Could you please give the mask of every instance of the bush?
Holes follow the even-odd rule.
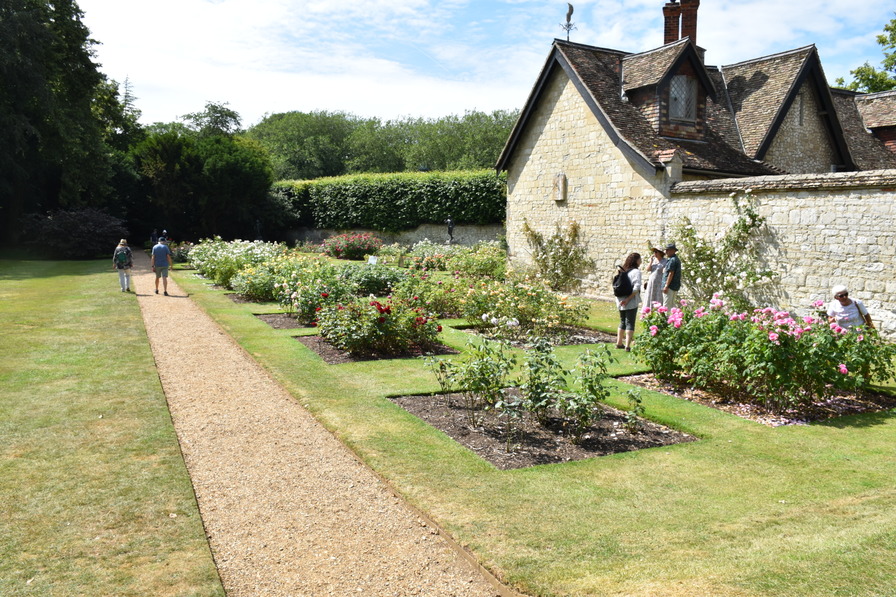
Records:
[[[362,296],[376,295],[383,296],[390,293],[393,287],[405,279],[406,273],[389,266],[366,264],[351,264],[345,266],[339,274],[340,278],[353,285],[355,294]]]
[[[321,249],[324,254],[340,259],[346,259],[353,260],[362,259],[367,255],[374,255],[383,244],[382,240],[368,233],[354,233],[352,234],[340,234],[326,239],[322,244]]]
[[[420,300],[427,311],[438,314],[443,317],[458,317],[462,311],[462,302],[472,282],[457,275],[450,277],[435,277],[426,273],[409,272],[402,281],[393,287],[393,296],[400,299],[409,299]]]
[[[31,214],[22,217],[21,222],[23,245],[28,249],[41,257],[59,259],[91,259],[105,255],[111,256],[120,239],[127,238],[128,233],[121,220],[103,211],[91,208],[82,208],[69,210],[56,210],[45,215]]]
[[[413,229],[422,224],[442,224],[449,216],[458,224],[498,224],[505,218],[506,204],[505,175],[496,176],[493,170],[478,171],[378,174],[367,174],[318,179],[314,181],[282,181],[275,184],[275,188],[287,197],[297,218],[306,226],[329,229],[368,229],[386,232],[396,232]]]
[[[300,260],[301,266],[283,277],[276,290],[276,298],[287,312],[295,315],[300,322],[309,324],[315,322],[320,311],[326,306],[351,301],[355,294],[355,285],[340,277],[341,267],[329,263],[319,257],[317,258],[304,258]]]
[[[446,264],[448,270],[471,276],[491,277],[500,280],[505,279],[507,256],[505,249],[496,241],[478,243],[472,247],[464,247],[454,252],[448,256]]]
[[[436,337],[441,328],[435,318],[430,316],[420,305],[410,301],[392,301],[363,300],[342,304],[328,305],[318,313],[317,322],[321,335],[337,348],[356,354],[403,354],[415,348],[424,349],[436,343]]]
[[[743,312],[730,309],[717,294],[706,307],[694,308],[685,300],[680,308],[644,308],[645,331],[638,336],[634,351],[660,377],[690,376],[695,386],[744,388],[755,401],[777,411],[804,407],[815,401],[827,399],[837,390],[857,391],[868,386],[869,382],[886,380],[892,376],[896,349],[880,337],[876,330],[860,328],[849,331],[827,322],[824,316],[810,315],[797,319],[788,312],[767,308]]]
[[[579,276],[594,266],[593,260],[587,257],[587,247],[583,244],[579,225],[575,222],[570,223],[566,231],[562,230],[558,224],[554,233],[548,237],[530,227],[527,221],[523,223],[523,230],[532,253],[536,275],[554,291],[574,291],[581,287],[582,282]]]
[[[219,237],[211,239],[204,239],[190,249],[189,256],[189,263],[202,274],[224,288],[232,288],[231,280],[240,270],[247,266],[260,264],[282,254],[287,250],[284,244],[276,243],[268,243],[260,241],[246,241],[238,240],[226,242]]]
[[[507,437],[509,447],[515,422],[528,413],[543,424],[555,410],[561,417],[575,443],[580,442],[587,429],[603,415],[599,405],[611,394],[606,384],[608,379],[608,364],[614,360],[607,346],[594,352],[585,351],[579,358],[572,372],[564,369],[548,339],[535,337],[532,342],[533,348],[526,355],[519,389],[522,397],[517,397],[511,387],[510,375],[517,362],[506,341],[490,342],[468,342],[465,359],[455,361],[431,358],[427,360],[444,392],[457,391],[463,395],[471,424],[478,424],[480,410],[493,408],[508,418]],[[630,401],[633,407],[628,418],[634,426],[643,410],[639,399]],[[571,388],[566,379],[572,375],[576,381]]]
[[[235,291],[249,299],[259,301],[279,301],[281,297],[281,285],[289,280],[304,268],[306,260],[291,253],[283,253],[275,256],[270,260],[254,265],[250,265],[243,268],[232,278],[231,285]]]
[[[558,295],[543,284],[529,280],[520,282],[479,281],[468,288],[462,302],[462,315],[469,323],[480,331],[496,338],[519,339],[529,335],[552,337],[562,335],[564,327],[582,324],[587,307],[583,304],[570,302],[567,297]]]

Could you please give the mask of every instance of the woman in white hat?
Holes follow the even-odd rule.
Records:
[[[860,299],[850,299],[848,289],[845,285],[837,285],[833,287],[832,292],[834,299],[828,306],[827,314],[831,323],[836,323],[844,328],[852,328],[866,325],[870,328],[874,328],[869,312]]]

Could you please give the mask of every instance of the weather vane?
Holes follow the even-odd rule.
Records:
[[[574,8],[572,4],[568,3],[568,9],[566,17],[566,24],[560,24],[561,28],[566,31],[567,37],[567,41],[569,41],[569,35],[570,31],[576,29],[575,24],[571,22],[571,18],[574,11]]]

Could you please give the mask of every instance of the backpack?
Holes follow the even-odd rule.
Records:
[[[125,250],[117,251],[115,256],[116,264],[120,267],[125,267],[129,261],[127,251]]]
[[[630,296],[633,292],[633,288],[632,283],[628,275],[628,272],[624,271],[621,266],[617,266],[619,271],[613,278],[612,287],[613,285],[613,293],[615,297],[624,298]]]

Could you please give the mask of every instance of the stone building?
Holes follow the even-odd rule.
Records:
[[[668,242],[676,224],[686,215],[703,235],[718,235],[737,218],[731,197],[748,195],[767,222],[767,263],[779,276],[774,299],[778,306],[798,310],[817,298],[827,299],[832,284],[845,283],[872,308],[872,315],[896,333],[896,168],[896,93],[858,94],[829,88],[816,47],[810,46],[725,66],[707,66],[696,40],[699,0],[683,0],[664,5],[664,46],[636,54],[556,40],[496,166],[508,173],[507,238],[512,262],[525,263],[530,260],[523,224],[546,233],[575,220],[585,232],[596,269],[585,281],[590,295],[609,296],[612,270],[631,251],[645,252],[647,243]]]

